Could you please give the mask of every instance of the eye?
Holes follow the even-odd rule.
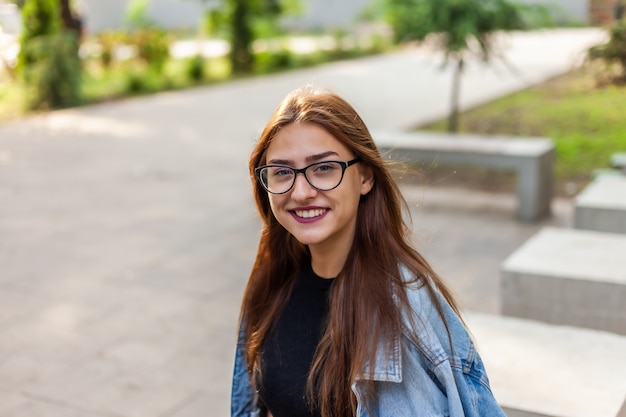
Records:
[[[338,169],[340,169],[339,164],[338,164],[334,162],[325,162],[327,163],[322,163],[318,164],[313,167],[313,172],[316,174],[325,174],[330,173]]]
[[[289,168],[283,167],[274,167],[270,172],[271,176],[274,177],[280,177],[289,176],[293,175],[293,171]]]

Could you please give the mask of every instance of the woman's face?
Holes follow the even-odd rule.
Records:
[[[358,163],[347,168],[339,186],[329,191],[320,191],[311,186],[302,174],[297,174],[293,188],[285,194],[269,194],[270,206],[277,221],[301,243],[328,251],[339,250],[343,251],[351,246],[355,232],[357,211],[361,195],[365,195],[371,190],[373,183],[371,170]],[[316,162],[337,160],[347,162],[355,158],[354,154],[326,130],[315,124],[309,123],[295,123],[283,127],[273,139],[268,148],[266,156],[266,164],[281,164],[296,168],[302,168]]]

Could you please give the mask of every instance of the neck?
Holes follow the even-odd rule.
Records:
[[[329,279],[337,277],[343,268],[345,263],[346,257],[340,259],[335,256],[316,256],[312,250],[312,266],[314,273],[320,277]]]
[[[309,245],[310,252],[313,271],[319,276],[323,278],[336,278],[344,267],[351,247],[354,236],[353,235],[348,239],[343,239],[345,241],[333,242],[333,244],[317,245]]]

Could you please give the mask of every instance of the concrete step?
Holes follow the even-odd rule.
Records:
[[[548,323],[569,325],[604,330],[626,335],[626,235],[571,229],[544,227],[501,263],[501,293],[502,313],[505,315],[540,320]]]
[[[472,333],[478,350],[484,360],[494,395],[509,417],[626,417],[626,337],[607,332],[564,326],[557,326],[531,320],[469,312],[465,318]]]
[[[615,233],[621,233],[626,234],[626,176],[622,175],[601,175],[589,184],[575,199],[574,222],[574,227],[578,229],[592,230]]]

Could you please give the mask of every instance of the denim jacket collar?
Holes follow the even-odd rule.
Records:
[[[370,366],[369,361],[364,367],[362,372],[357,378],[357,380],[369,380],[385,382],[394,382],[398,383],[402,382],[402,355],[401,342],[399,338],[395,337],[393,341],[392,349],[386,351],[384,343],[380,343],[377,347],[376,358],[374,369],[370,370]]]

